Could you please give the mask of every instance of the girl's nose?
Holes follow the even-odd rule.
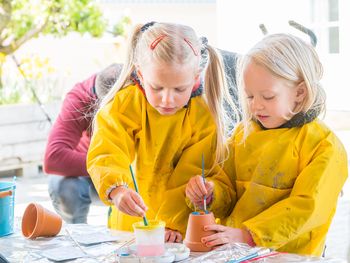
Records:
[[[164,106],[169,105],[171,105],[173,103],[174,99],[172,92],[169,90],[164,90],[163,94],[162,95],[162,102]]]
[[[263,102],[262,104],[261,100],[254,98],[252,102],[251,103],[253,109],[256,110],[262,110],[264,107]]]

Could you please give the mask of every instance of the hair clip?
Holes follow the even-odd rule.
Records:
[[[167,36],[165,35],[161,35],[155,39],[151,44],[150,46],[151,50],[155,50],[154,49],[163,38]]]
[[[150,22],[149,22],[143,25],[140,30],[141,32],[145,32],[149,27],[153,26],[156,22],[154,21]]]
[[[188,39],[184,38],[184,41],[189,45],[193,52],[195,56],[198,56],[198,54],[195,50],[192,44]]]

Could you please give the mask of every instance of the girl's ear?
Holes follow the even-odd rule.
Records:
[[[296,88],[296,102],[300,103],[304,101],[307,95],[307,89],[304,81],[300,83]]]
[[[136,73],[138,77],[142,82],[143,79],[143,75],[142,74],[139,66],[136,66]]]
[[[195,77],[196,83],[198,80],[199,78],[200,80],[200,71]]]
[[[195,76],[195,83],[192,89],[192,92],[196,91],[199,87],[201,83],[200,80],[200,75],[199,74]]]

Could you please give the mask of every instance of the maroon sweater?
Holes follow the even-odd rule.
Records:
[[[44,160],[44,169],[45,173],[67,176],[89,176],[86,167],[86,158],[87,152],[90,142],[92,119],[93,112],[94,112],[97,98],[93,91],[95,82],[96,75],[92,75],[89,79],[75,85],[67,94],[64,100],[59,114],[53,126],[48,138]]]

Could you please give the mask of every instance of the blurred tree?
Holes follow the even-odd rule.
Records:
[[[131,18],[128,16],[124,16],[113,26],[112,30],[108,31],[110,33],[115,37],[120,36],[124,36],[124,38],[127,34],[128,29],[132,24]]]
[[[78,32],[82,34],[87,33],[95,37],[101,36],[105,31],[107,26],[107,22],[103,17],[102,13],[95,1],[91,0],[0,0],[0,89],[1,85],[2,66],[5,60],[6,56],[11,55],[25,43],[29,40],[41,34],[51,34],[57,36],[63,36],[70,32]]]

